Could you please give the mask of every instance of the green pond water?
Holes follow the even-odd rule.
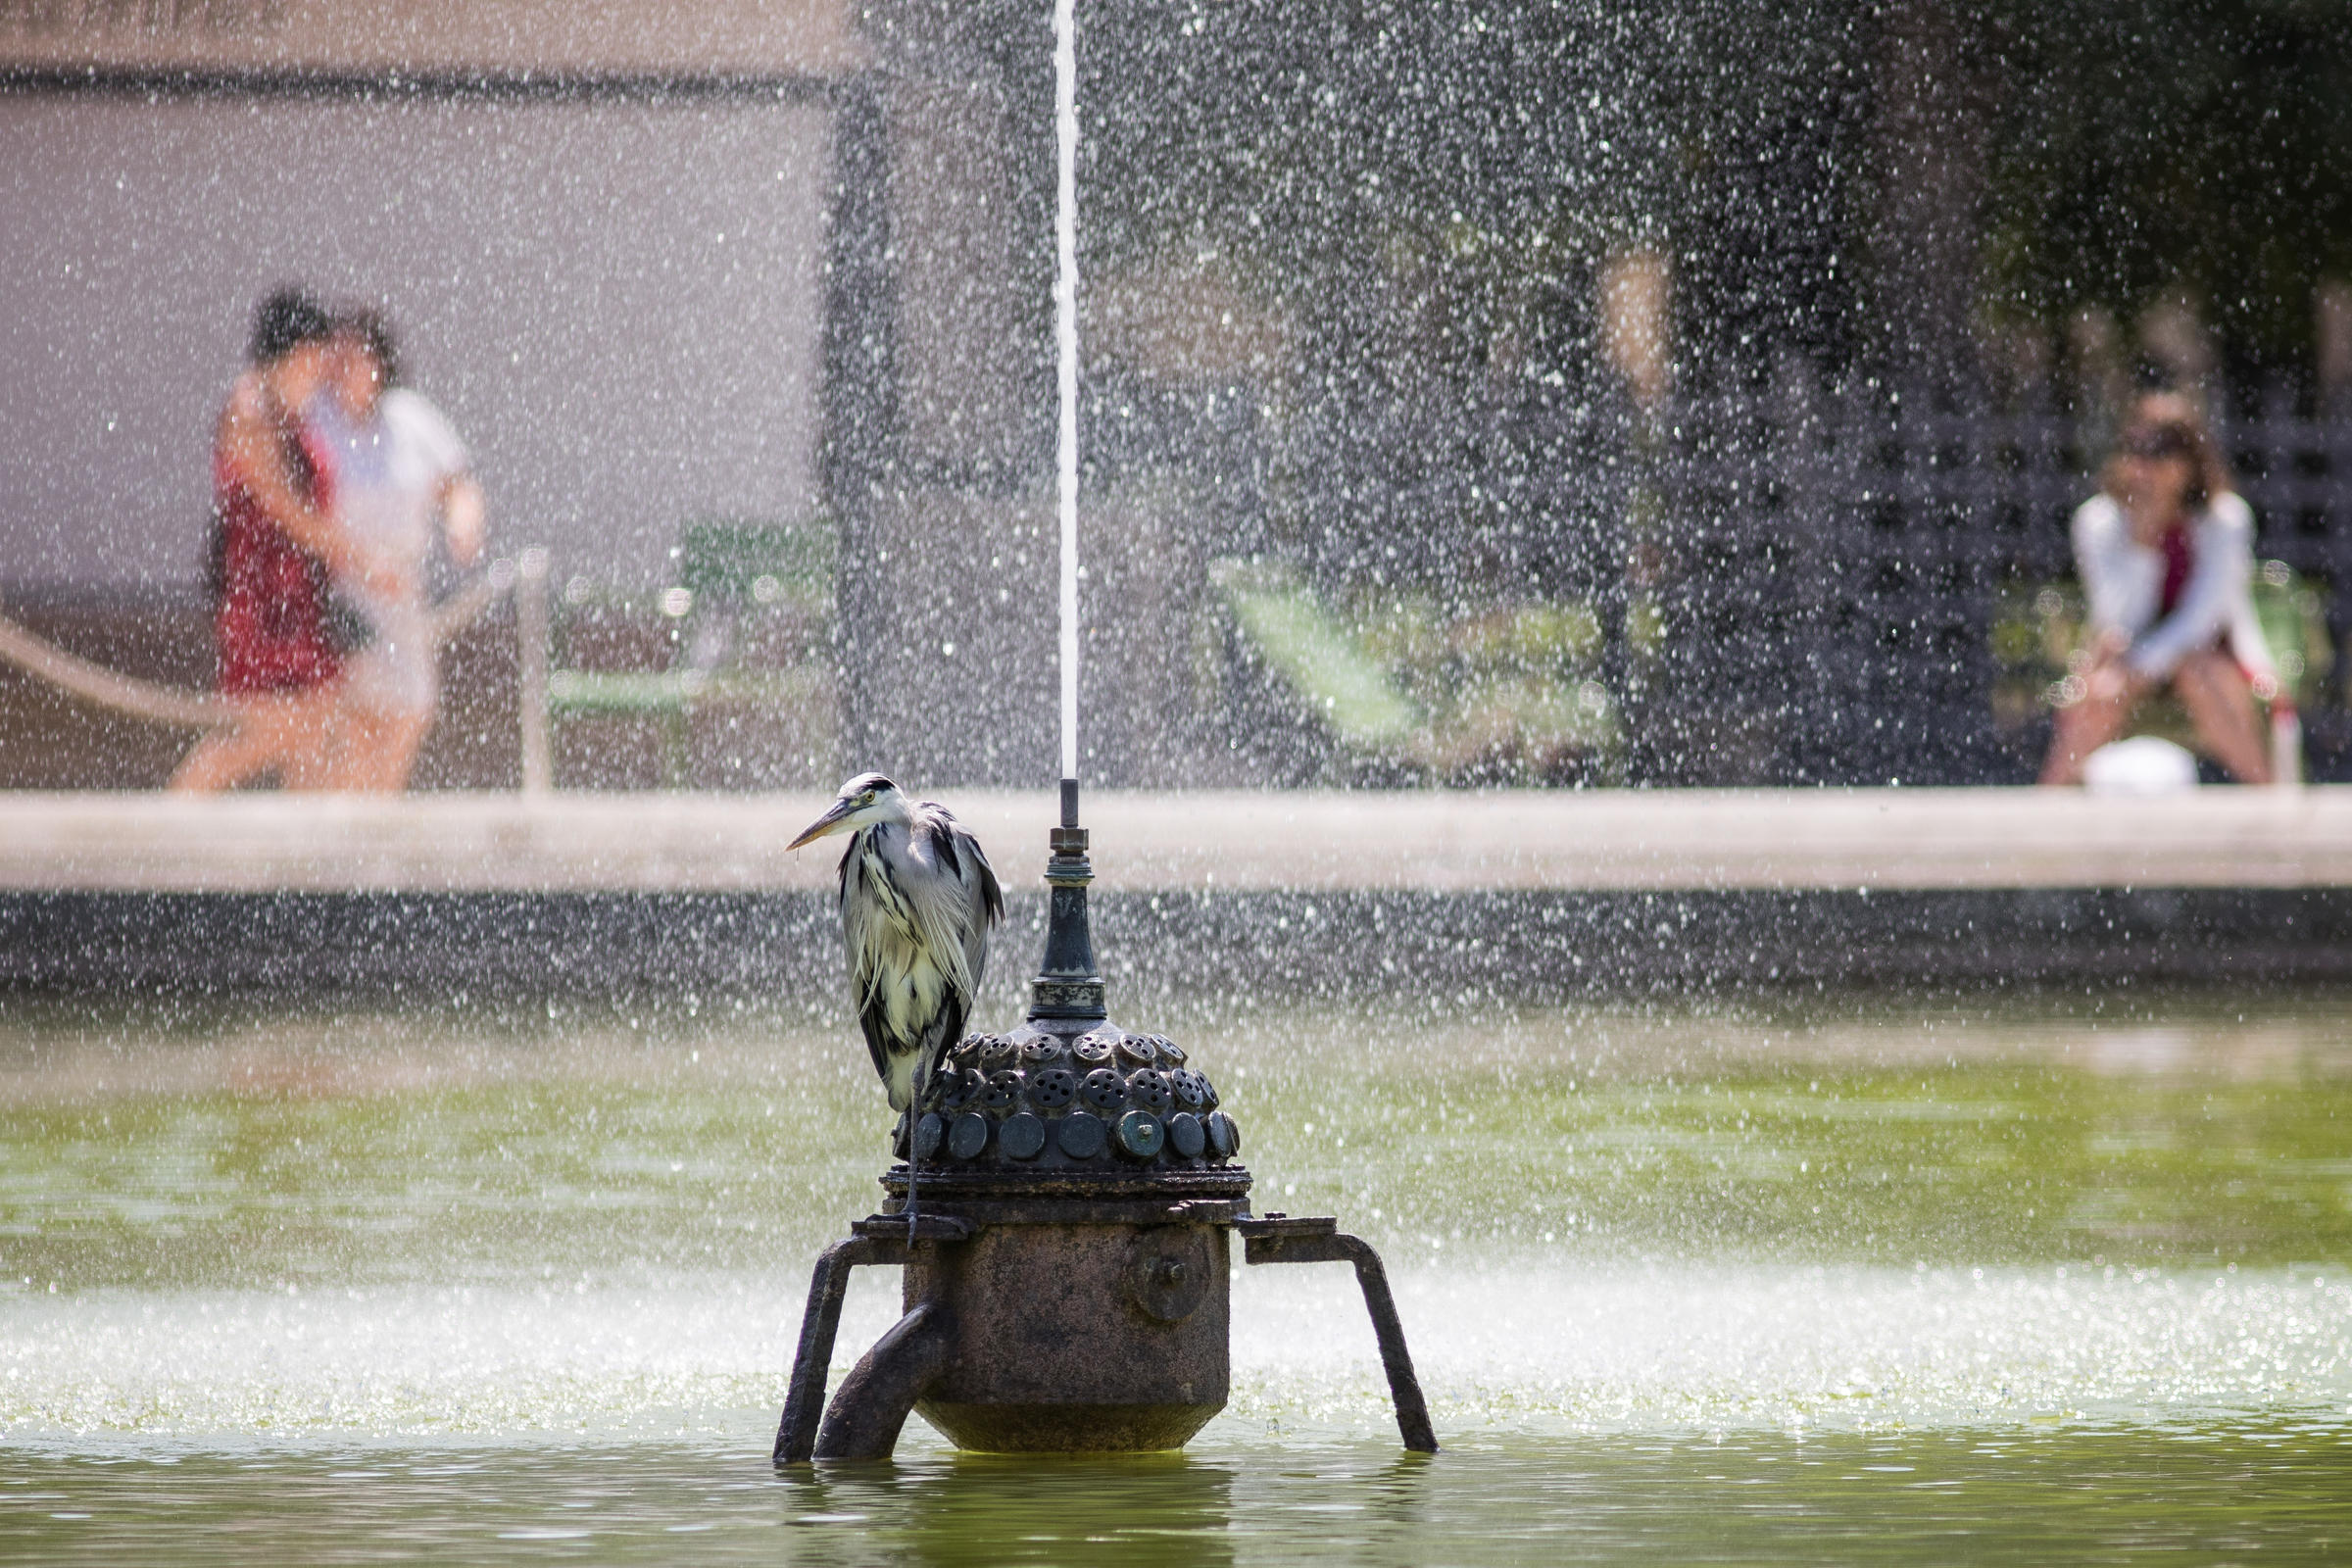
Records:
[[[1914,1004],[1886,997],[1480,1013],[1313,1006],[1258,1014],[1203,1001],[1151,1017],[1190,1046],[1242,1123],[1259,1209],[1337,1213],[1385,1251],[1446,1450],[1427,1460],[1397,1452],[1370,1334],[1345,1269],[1240,1270],[1234,1285],[1234,1400],[1184,1454],[1081,1463],[956,1455],[915,1420],[894,1464],[776,1474],[765,1461],[812,1254],[875,1202],[888,1118],[859,1044],[823,1015],[689,1002],[454,1011],[251,1006],[201,1012],[0,1003],[0,1560],[1049,1562],[1953,1560],[1991,1557],[2331,1558],[2352,1546],[2352,996],[2204,994]],[[896,1317],[895,1275],[867,1270],[853,1290],[840,1346],[844,1367]]]

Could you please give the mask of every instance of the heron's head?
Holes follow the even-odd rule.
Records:
[[[869,771],[848,781],[826,812],[807,828],[787,847],[795,850],[827,836],[886,821],[906,822],[910,819],[906,799],[888,777]]]

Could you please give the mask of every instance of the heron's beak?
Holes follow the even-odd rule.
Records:
[[[857,808],[857,803],[850,800],[838,800],[828,810],[787,846],[787,851],[796,850],[841,830],[848,824],[847,820]]]

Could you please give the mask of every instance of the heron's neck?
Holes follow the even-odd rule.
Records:
[[[856,831],[855,842],[861,852],[869,848],[880,852],[883,845],[894,842],[902,851],[912,839],[912,822],[910,813],[901,810],[863,823]]]

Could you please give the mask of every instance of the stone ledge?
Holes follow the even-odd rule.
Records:
[[[2352,786],[2288,791],[2214,788],[2166,799],[2123,800],[2022,789],[1771,791],[1090,793],[1098,889],[1105,893],[1900,890],[2352,887]],[[391,800],[248,795],[206,801],[155,795],[0,794],[0,892],[381,893],[790,893],[830,889],[838,854],[826,845],[788,855],[782,846],[824,806],[817,795],[423,795]],[[1032,885],[1042,872],[1055,801],[1046,791],[940,791],[984,843],[1008,890]]]

